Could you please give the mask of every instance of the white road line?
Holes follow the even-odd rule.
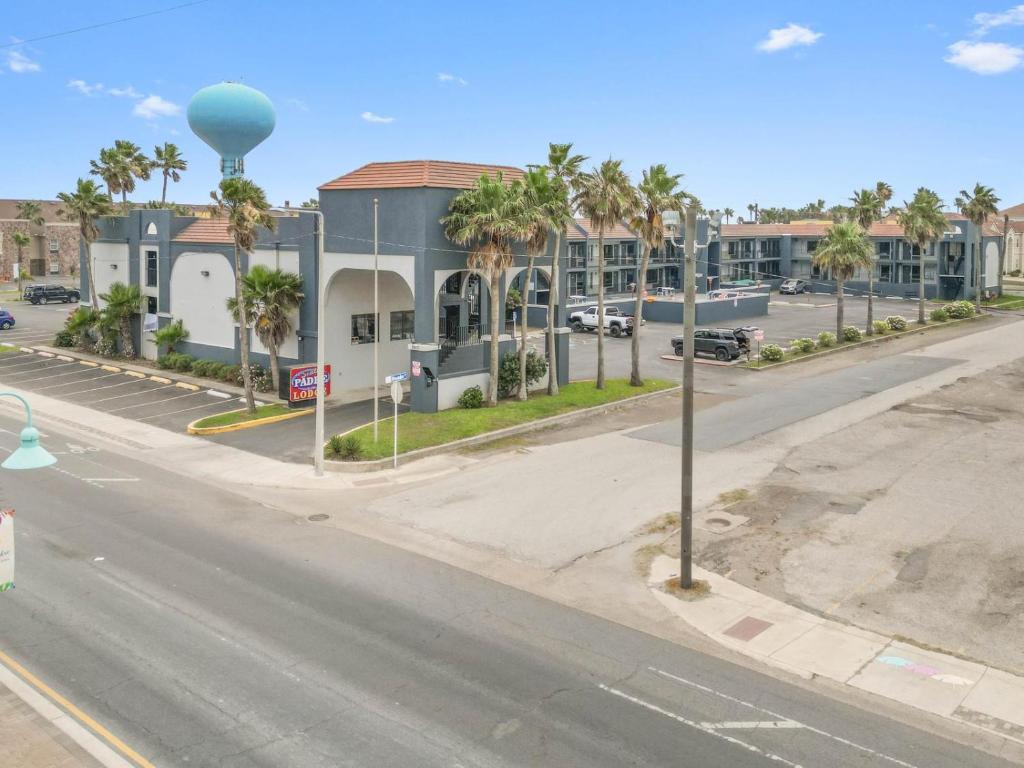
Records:
[[[132,477],[125,477],[121,478],[81,478],[87,482],[109,483],[124,482],[138,482],[140,478]]]
[[[170,387],[174,385],[162,385],[149,389],[145,389],[138,392],[127,393],[93,401],[88,404],[89,406],[115,399],[146,394]],[[140,383],[134,379],[129,381],[123,382],[125,384],[135,384]],[[114,386],[121,386],[119,385],[111,385]]]
[[[186,394],[168,398],[152,402],[142,403],[135,404],[107,411],[107,413],[114,413],[131,409],[149,407],[180,399],[194,396],[202,393],[192,392]]]
[[[742,700],[708,687],[653,667],[648,667],[648,670],[662,677],[718,697],[768,715],[776,719],[796,722],[785,716]],[[904,768],[918,768],[914,765],[835,735],[806,724],[801,724],[804,729],[860,751],[887,761]]]
[[[764,729],[797,729],[804,728],[803,724],[795,721],[787,720],[781,721],[737,721],[713,722],[702,722],[701,725],[706,728],[715,729],[749,730]]]
[[[96,387],[89,389],[79,391],[75,393],[76,395],[116,387],[123,386],[134,383],[138,383],[134,380],[124,381],[118,383],[105,385],[100,387]],[[120,376],[120,374],[112,373],[99,376],[89,380],[90,381],[116,376]]]
[[[12,370],[19,368],[25,368],[34,365],[41,369],[46,366],[47,361],[39,358],[33,354],[31,355],[23,355],[26,357],[30,357],[33,359],[29,362],[12,365],[6,365],[0,366],[0,373],[5,371]]]
[[[18,381],[19,385],[25,384],[44,379],[49,377],[49,371],[56,370],[54,369],[70,366],[76,366],[76,372],[81,369],[78,368],[76,363],[62,363],[48,366],[41,369],[41,372],[46,372],[46,375],[41,376],[34,378],[25,379]],[[34,372],[28,371],[18,375],[22,375],[26,373],[32,373]]]
[[[0,356],[0,360],[11,361],[27,357],[32,357],[31,353],[23,353],[19,352],[16,354],[6,354],[1,357]],[[0,363],[0,371],[9,366],[4,363]]]
[[[599,688],[605,691],[650,711],[660,714],[692,728],[742,748],[750,752],[761,755],[770,760],[795,768],[801,768],[800,764],[792,762],[780,756],[749,743],[710,728],[704,727],[702,723],[696,722],[676,713],[666,710],[653,703],[637,698],[617,689],[599,683]]]
[[[165,413],[161,413],[143,417],[138,417],[134,420],[142,421],[167,416],[169,416],[210,407],[219,404],[208,402],[202,405]]]
[[[91,369],[83,369],[79,367],[75,370],[41,378],[59,378],[67,376],[73,376],[77,375],[88,374]],[[87,377],[87,380],[92,380],[99,377]],[[112,376],[117,374],[108,374]],[[19,382],[23,384],[28,382]],[[38,388],[33,391],[38,391]],[[57,386],[63,386],[62,384]]]

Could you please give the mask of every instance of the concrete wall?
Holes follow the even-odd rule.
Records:
[[[226,301],[235,294],[233,268],[227,257],[221,253],[202,251],[187,251],[174,257],[170,280],[170,314],[177,319],[181,319],[189,333],[189,344],[235,350],[238,330],[226,307]]]
[[[92,247],[94,282],[98,296],[108,292],[111,285],[115,282],[129,283],[131,279],[129,267],[129,247],[127,243],[93,242]],[[88,300],[89,296],[87,285],[82,293],[83,300]],[[101,298],[100,309],[104,305]]]

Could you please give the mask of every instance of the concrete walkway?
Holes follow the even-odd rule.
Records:
[[[660,588],[667,579],[678,576],[678,561],[661,555],[655,560],[647,583],[653,595],[666,608],[715,642],[765,663],[809,679],[821,677],[906,704],[927,712],[968,724],[1024,744],[1024,679],[988,666],[911,645],[889,637],[820,617],[769,597],[703,569],[695,568],[695,577],[708,582],[711,591],[705,596],[688,600],[678,598]]]

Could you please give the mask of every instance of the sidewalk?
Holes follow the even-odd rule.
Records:
[[[662,556],[654,560],[647,586],[662,605],[718,644],[810,680],[821,676],[1024,744],[1024,679],[988,666],[916,647],[889,637],[817,616],[766,596],[716,574],[694,567],[694,577],[708,582],[710,590],[706,596],[689,600],[680,599],[662,590],[660,585],[678,574],[678,560]]]

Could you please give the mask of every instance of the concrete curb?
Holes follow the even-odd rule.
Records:
[[[287,413],[228,425],[209,427],[197,427],[198,422],[213,418],[213,416],[206,416],[196,420],[189,424],[186,429],[188,434],[200,436],[219,434],[248,429],[289,420],[313,413],[314,409],[306,408]],[[236,413],[246,409],[235,409],[223,413]],[[215,416],[225,414],[215,414]]]
[[[922,333],[947,327],[952,327],[960,324],[983,319],[987,316],[983,314],[967,318],[948,320],[943,322],[931,321],[924,327],[919,326],[881,336],[864,337],[861,341],[839,345],[777,362],[768,362],[755,367],[753,360],[748,364],[740,364],[739,368],[755,372],[775,369],[787,365],[864,347],[869,345],[882,343],[917,333]],[[908,325],[917,322],[908,320]]]
[[[434,455],[456,451],[462,448],[482,444],[560,424],[570,423],[621,405],[633,403],[680,391],[681,387],[675,386],[626,398],[588,408],[572,411],[543,419],[488,432],[448,443],[399,454],[400,461],[406,462]],[[393,459],[389,457],[372,461],[350,462],[325,459],[325,467],[330,471],[336,472],[361,473],[393,468]],[[366,426],[365,424],[343,432],[340,436],[346,436]]]

